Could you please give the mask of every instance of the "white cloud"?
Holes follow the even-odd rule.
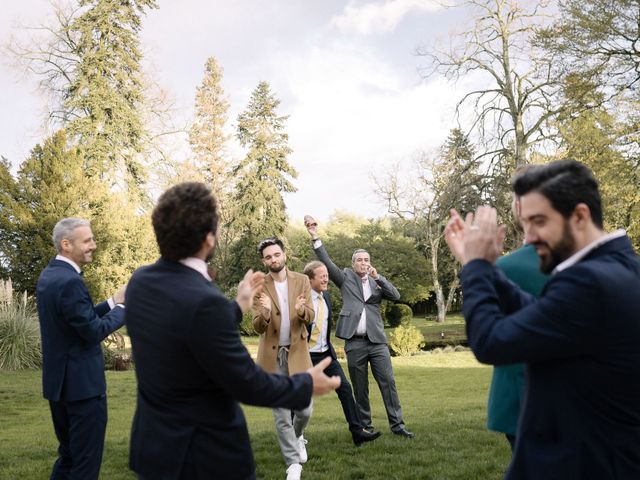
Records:
[[[435,11],[441,9],[442,5],[436,0],[386,0],[381,3],[367,3],[360,6],[354,6],[353,2],[346,6],[342,14],[335,16],[331,19],[331,24],[344,31],[355,31],[361,34],[367,34],[393,31],[406,15],[415,10]]]
[[[392,66],[363,51],[336,45],[335,47],[318,47],[306,52],[304,57],[290,57],[286,63],[290,66],[282,72],[287,78],[292,100],[287,127],[293,152],[290,160],[301,174],[295,182],[299,192],[288,196],[287,203],[291,218],[298,219],[308,212],[325,219],[335,209],[346,209],[363,216],[373,217],[385,214],[385,210],[375,190],[371,175],[382,177],[397,161],[410,158],[419,150],[437,147],[443,142],[451,126],[456,96],[451,85],[441,80],[425,83],[417,77],[408,81]]]

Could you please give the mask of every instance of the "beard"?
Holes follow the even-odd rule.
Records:
[[[569,227],[569,221],[564,222],[562,236],[558,243],[552,247],[547,242],[538,242],[534,245],[540,245],[545,246],[549,253],[544,256],[540,256],[540,269],[542,273],[549,274],[561,263],[572,255],[575,251],[575,239],[572,234]]]
[[[270,272],[277,273],[283,270],[285,266],[284,262],[277,265],[271,266],[270,264],[269,268]]]

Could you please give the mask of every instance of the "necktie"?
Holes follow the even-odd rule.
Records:
[[[313,344],[317,343],[323,325],[324,319],[324,301],[322,295],[318,299],[318,307],[317,309],[315,325],[310,338],[310,343]]]

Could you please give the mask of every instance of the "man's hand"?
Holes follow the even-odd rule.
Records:
[[[295,306],[296,312],[298,316],[303,317],[304,313],[304,309],[306,304],[306,297],[304,294],[300,294],[296,299]]]
[[[259,304],[266,312],[266,317],[270,316],[270,314],[272,307],[272,303],[270,297],[264,292],[260,294],[259,300]]]
[[[476,209],[475,215],[472,213],[468,213],[465,220],[464,253],[464,264],[476,259],[483,259],[488,261],[493,264],[500,255],[502,251],[506,230],[506,225],[497,226],[497,212],[494,208],[487,206],[481,206]]]
[[[313,383],[313,395],[315,396],[324,395],[336,389],[340,386],[341,381],[339,376],[335,376],[329,377],[324,374],[324,369],[328,367],[332,360],[330,357],[326,357],[315,366],[306,371],[311,375]]]
[[[454,256],[463,265],[475,259],[483,259],[494,263],[502,251],[506,229],[505,225],[497,226],[497,213],[494,208],[487,206],[480,206],[474,213],[468,213],[464,222],[456,210],[451,210],[450,219],[445,229],[445,239]]]
[[[376,269],[371,265],[370,265],[368,273],[374,280],[377,280],[379,276]]]
[[[448,246],[453,255],[458,261],[464,265],[464,248],[465,228],[465,224],[458,212],[453,208],[450,212],[450,218],[445,228],[445,239]]]
[[[312,239],[314,240],[318,238],[318,232],[317,234],[318,225],[317,221],[311,216],[309,215],[305,215],[304,218],[304,224]]]
[[[240,307],[243,314],[247,312],[251,307],[254,296],[255,296],[262,292],[263,284],[264,286],[265,274],[262,272],[254,272],[250,269],[246,273],[243,279],[238,286],[238,292],[236,297],[236,301]]]
[[[125,284],[117,290],[117,292],[113,294],[112,298],[115,304],[124,304],[125,302],[125,296],[127,285],[128,284]]]

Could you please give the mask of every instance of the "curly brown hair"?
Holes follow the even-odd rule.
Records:
[[[171,187],[160,196],[152,214],[152,223],[161,255],[167,260],[176,261],[192,256],[199,251],[208,233],[216,234],[218,223],[217,203],[211,191],[205,184],[197,182],[184,182]]]

